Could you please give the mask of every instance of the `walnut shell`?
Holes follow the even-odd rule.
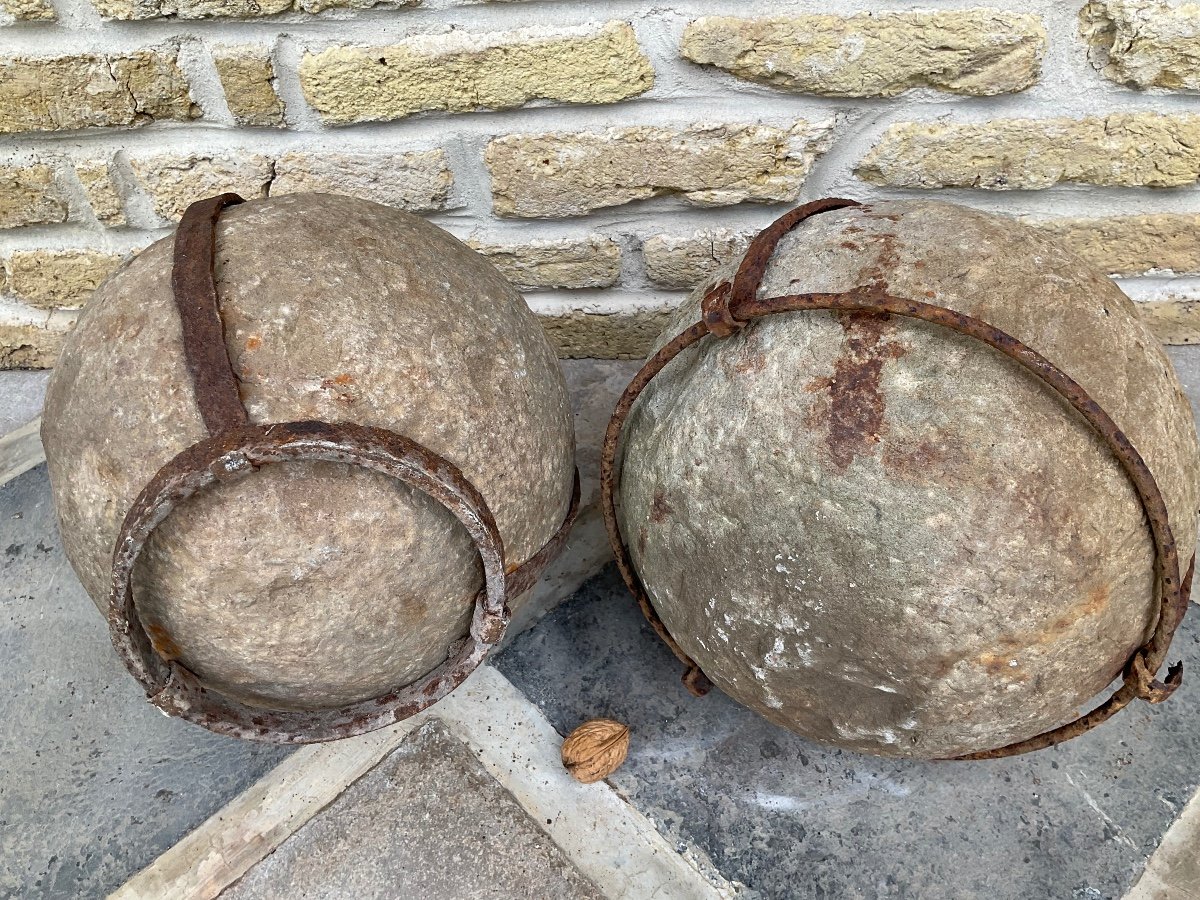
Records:
[[[581,783],[589,784],[602,780],[617,770],[626,759],[630,740],[630,729],[618,721],[605,718],[597,718],[585,722],[574,730],[564,741],[561,750],[562,762],[570,774]]]

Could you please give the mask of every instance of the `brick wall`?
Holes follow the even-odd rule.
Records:
[[[564,356],[635,357],[644,353],[670,306],[757,230],[798,200],[822,196],[943,198],[1022,217],[1064,239],[1120,280],[1164,341],[1182,344],[1200,335],[1200,100],[1200,5],[1169,0],[871,2],[867,0],[665,0],[659,2],[556,0],[0,0],[0,367],[46,367],[92,288],[126,256],[166,233],[189,201],[224,189],[255,197],[315,189],[353,194],[425,214],[491,257],[526,293]]]

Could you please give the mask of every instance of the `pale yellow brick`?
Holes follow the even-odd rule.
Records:
[[[1175,115],[1141,112],[1086,118],[1007,119],[968,124],[902,123],[891,126],[858,166],[857,175],[873,183],[915,188],[974,187],[995,190],[1045,188],[1064,182],[1117,186],[1177,187],[1194,184],[1200,176],[1200,115],[1188,114]]]
[[[53,366],[62,347],[67,331],[36,324],[6,324],[0,321],[0,370],[29,368],[34,369],[49,368]]]
[[[224,192],[236,192],[246,200],[265,197],[272,175],[272,160],[266,156],[246,153],[242,154],[185,155],[165,154],[131,158],[130,163],[139,182],[151,199],[156,212],[166,220],[177,221],[190,203]]]
[[[126,20],[138,20],[168,17],[189,20],[224,17],[231,18],[256,18],[294,11],[315,13],[332,8],[364,9],[378,6],[395,7],[418,5],[421,0],[90,0],[98,13],[107,18]]]
[[[54,7],[46,0],[0,0],[0,10],[18,21],[54,21],[57,17]]]
[[[9,292],[25,303],[36,308],[47,309],[83,306],[91,294],[123,260],[122,255],[93,250],[74,249],[70,250],[49,250],[15,251],[9,254],[5,263]]]
[[[865,13],[845,17],[830,15],[760,18],[706,17],[691,23],[685,30],[681,54],[694,62],[716,66],[740,77],[795,92],[845,97],[893,96],[911,88],[928,87],[965,94],[985,96],[1020,91],[1035,83],[1048,39],[1038,16],[987,9],[969,9],[931,12]]]
[[[302,192],[324,192],[344,194],[415,212],[435,211],[446,208],[453,184],[453,176],[443,150],[392,153],[378,152],[345,153],[296,151],[283,154],[275,163],[275,178],[270,187],[271,195]]]
[[[330,124],[398,119],[423,111],[465,112],[481,109],[510,109],[537,99],[589,104],[614,102],[641,94],[653,85],[653,71],[628,24],[612,21],[600,28],[543,29],[529,28],[510,32],[478,34],[457,30],[446,34],[418,36],[385,48],[337,47],[303,57],[298,71],[308,103]]]
[[[124,206],[113,175],[110,162],[106,160],[89,160],[74,164],[76,174],[87,196],[93,212],[100,222],[110,227],[120,227],[127,224]]]
[[[596,313],[575,310],[551,313],[539,313],[539,319],[552,345],[560,358],[641,359],[649,355],[658,336],[666,326],[673,310],[669,308],[644,308],[612,313]]]
[[[0,133],[78,129],[93,126],[120,126],[137,125],[156,120],[186,120],[199,116],[199,109],[191,102],[188,82],[177,65],[175,49],[167,47],[112,55],[87,54],[49,57],[0,57]]]
[[[1200,274],[1200,215],[1189,214],[1160,213],[1115,217],[1056,219],[1029,222],[1035,227],[1054,237],[1107,273],[1114,275],[1138,275],[1153,270],[1168,270],[1177,274]]]
[[[725,229],[706,229],[683,235],[664,234],[652,236],[644,242],[642,250],[648,278],[658,286],[676,290],[690,290],[708,280],[721,268],[743,254],[753,236],[754,232],[736,232]]]
[[[701,125],[685,128],[642,126],[591,132],[509,135],[490,142],[485,157],[491,175],[495,211],[502,216],[549,217],[571,216],[664,194],[674,194],[697,206],[731,205],[742,202],[788,202],[795,199],[816,157],[826,149],[832,123],[811,123],[801,120],[788,129],[762,125]]]
[[[254,126],[278,126],[283,124],[284,105],[274,88],[275,70],[266,47],[249,46],[245,47],[219,47],[214,49],[213,58],[222,86],[228,108],[238,124]]]
[[[1189,2],[1181,3],[1156,0],[1096,0],[1085,5],[1080,14],[1082,34],[1089,43],[1091,61],[1107,77],[1117,82],[1140,88],[1200,90],[1200,4]]]
[[[66,222],[69,212],[68,201],[50,166],[42,164],[27,165],[0,165],[0,228],[12,228],[28,225]]]
[[[1200,300],[1182,298],[1142,302],[1136,304],[1142,320],[1160,342],[1170,345],[1183,345],[1200,343]]]
[[[311,13],[317,13],[331,9],[367,9],[379,6],[390,8],[421,5],[422,0],[296,0],[294,6],[296,10]]]
[[[137,20],[164,17],[175,17],[183,19],[198,19],[216,17],[231,17],[250,18],[270,15],[292,10],[292,0],[90,0],[102,17],[125,20]]]
[[[540,240],[511,244],[503,244],[469,240],[467,244],[493,262],[509,282],[523,290],[548,289],[580,289],[609,287],[619,280],[621,268],[621,248],[614,240],[598,235],[593,235],[583,239]]]

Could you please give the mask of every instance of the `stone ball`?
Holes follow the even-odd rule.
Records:
[[[1138,495],[1111,451],[1071,406],[1017,363],[975,339],[920,321],[877,313],[789,312],[760,319],[724,341],[707,337],[676,358],[649,384],[626,421],[619,469],[618,520],[635,568],[666,628],[717,687],[770,720],[812,739],[882,756],[937,758],[1002,747],[1073,719],[1114,680],[1157,623],[1155,552]],[[1139,319],[1134,305],[1108,278],[1051,239],[1012,219],[938,202],[895,201],[817,214],[783,239],[766,271],[759,296],[846,291],[865,285],[978,317],[1030,345],[1080,383],[1111,415],[1147,461],[1164,495],[1185,570],[1196,541],[1199,457],[1191,410],[1166,355]],[[660,345],[700,318],[704,285],[685,302],[663,334]]]
[[[571,414],[559,363],[535,316],[492,264],[435,225],[405,212],[338,195],[302,194],[245,203],[223,211],[217,227],[215,275],[228,350],[252,424],[314,419],[389,428],[452,461],[481,492],[496,520],[510,570],[536,553],[561,526],[570,503],[574,453]],[[237,483],[215,485],[180,505],[153,534],[134,573],[134,597],[141,618],[159,654],[176,659],[209,687],[242,702],[275,709],[330,709],[379,696],[432,671],[467,632],[483,567],[467,531],[438,502],[385,475],[343,463],[295,462],[265,466]],[[135,257],[95,292],[62,352],[49,385],[42,432],[65,552],[91,598],[106,613],[114,543],[127,510],[156,471],[182,450],[207,437],[188,377],[171,285],[173,239],[162,239]]]

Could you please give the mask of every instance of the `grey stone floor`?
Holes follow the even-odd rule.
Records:
[[[670,838],[691,841],[707,853],[727,879],[740,881],[768,898],[885,898],[1021,900],[1117,900],[1138,877],[1145,862],[1200,781],[1200,682],[1193,676],[1165,706],[1136,705],[1092,733],[1054,749],[1002,762],[931,763],[879,760],[810,743],[771,724],[715,691],[703,700],[690,696],[680,683],[681,667],[645,622],[614,570],[609,568],[500,655],[495,665],[540,708],[562,734],[592,716],[612,716],[632,726],[630,760],[609,781]],[[1200,620],[1193,615],[1174,645],[1191,672],[1200,672]]]
[[[395,751],[234,885],[221,894],[222,900],[275,900],[280,897],[325,900],[404,898],[440,900],[602,900],[602,895],[584,878],[502,787],[487,773],[466,747],[434,720],[417,730]]]
[[[1194,416],[1200,423],[1200,345],[1193,346],[1170,346],[1164,347],[1192,404]]]
[[[29,371],[14,370],[0,372],[0,437],[39,415],[41,410],[49,377],[49,371]]]
[[[0,832],[0,897],[88,898],[105,896],[279,762],[289,751],[277,747],[242,743],[162,715],[149,704],[113,652],[104,621],[76,579],[60,548],[44,465],[0,487],[0,684]]]

